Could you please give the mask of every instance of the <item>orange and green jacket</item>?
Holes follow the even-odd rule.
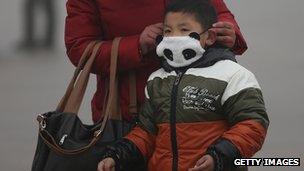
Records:
[[[220,139],[227,140],[236,147],[241,156],[246,158],[251,157],[261,148],[265,138],[268,125],[268,120],[260,87],[254,75],[248,70],[236,63],[230,60],[222,60],[209,67],[199,68],[190,68],[184,72],[167,72],[162,68],[156,71],[149,77],[145,93],[146,99],[139,117],[139,125],[125,137],[134,143],[145,157],[149,158],[148,165],[148,171],[173,170],[187,170],[193,167],[199,158],[204,154],[208,148]]]
[[[139,124],[126,136],[124,141],[128,141],[134,144],[143,156],[148,160],[148,171],[184,171],[194,167],[198,159],[202,157],[212,147],[216,148],[217,152],[225,155],[229,158],[241,157],[248,158],[253,156],[256,152],[260,150],[265,138],[269,122],[262,95],[261,89],[254,75],[249,71],[237,63],[230,60],[219,60],[212,65],[205,67],[188,68],[183,70],[168,71],[162,68],[151,74],[148,80],[145,92],[146,100],[139,115]],[[218,55],[217,59],[222,59],[223,55],[232,55],[226,50],[209,50],[205,52],[213,57]],[[125,145],[120,145],[120,149],[131,149]],[[116,152],[119,156],[123,156],[121,152]],[[135,150],[124,150],[130,153]]]

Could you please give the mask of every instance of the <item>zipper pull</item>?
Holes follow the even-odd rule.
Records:
[[[66,134],[64,134],[61,139],[59,143],[59,145],[63,145],[64,142],[68,135]]]
[[[181,77],[183,73],[182,72],[178,72],[177,77],[175,80],[174,85],[178,85]]]

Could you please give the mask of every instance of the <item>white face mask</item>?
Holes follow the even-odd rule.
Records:
[[[169,65],[173,67],[184,67],[189,65],[196,61],[202,57],[205,51],[205,50],[201,45],[199,39],[200,37],[198,33],[192,33],[188,36],[168,37],[163,37],[161,41],[157,40],[159,41],[159,43],[156,49],[156,52],[159,57],[164,57]]]

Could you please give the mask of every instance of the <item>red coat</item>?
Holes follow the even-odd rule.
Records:
[[[153,54],[146,58],[142,58],[139,52],[139,36],[146,26],[153,24],[158,23],[163,21],[163,15],[165,6],[168,0],[132,0],[132,3],[124,0],[68,0],[67,5],[67,13],[65,29],[65,40],[68,56],[73,64],[77,64],[84,49],[89,42],[93,40],[101,40],[105,41],[100,50],[94,64],[92,72],[97,74],[97,90],[91,102],[94,122],[99,120],[103,106],[104,86],[103,76],[109,73],[111,43],[113,38],[118,36],[122,37],[119,48],[119,57],[118,64],[120,84],[119,88],[120,104],[124,119],[130,120],[132,116],[128,115],[129,95],[128,73],[125,71],[132,70],[136,70],[138,105],[140,106],[144,100],[144,89],[147,78],[152,72],[157,69],[159,65]],[[235,54],[242,54],[247,48],[246,43],[233,16],[226,6],[223,0],[211,0],[218,13],[218,21],[229,21],[235,25],[237,38],[234,50]]]

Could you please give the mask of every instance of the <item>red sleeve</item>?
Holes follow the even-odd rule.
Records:
[[[101,22],[99,17],[99,13],[98,6],[94,1],[88,0],[68,0],[66,6],[67,10],[67,14],[65,26],[65,42],[68,56],[73,64],[77,65],[82,53],[89,42],[93,40],[103,40],[103,35]],[[133,35],[135,36],[123,37],[121,40],[119,48],[119,52],[118,67],[120,71],[129,70],[139,66],[141,60],[141,56],[139,50],[139,35]],[[101,47],[94,63],[93,70],[94,73],[109,73],[110,60],[111,48],[112,41],[106,41]]]
[[[155,135],[149,133],[143,129],[138,126],[134,128],[125,138],[133,142],[139,149],[143,155],[144,156],[147,158],[150,158],[152,155],[155,148],[154,149],[155,141]]]
[[[234,15],[230,12],[225,3],[223,0],[214,0],[210,1],[212,2],[217,12],[218,16],[218,21],[223,21],[232,23],[234,26],[236,34],[236,41],[234,47],[232,48],[233,52],[237,55],[240,55],[244,53],[247,49],[247,45],[245,40],[243,36],[237,23],[234,18]]]

